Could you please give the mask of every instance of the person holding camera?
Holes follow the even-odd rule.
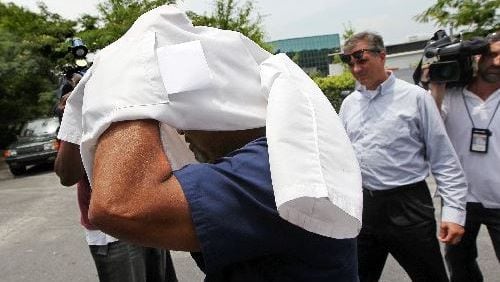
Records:
[[[382,36],[371,32],[362,32],[352,36],[345,44],[341,60],[348,65],[351,72],[357,81],[356,90],[344,100],[340,110],[340,115],[353,146],[361,168],[363,188],[363,224],[358,240],[359,275],[361,281],[375,281],[379,280],[389,252],[398,261],[413,281],[448,281],[436,234],[436,224],[432,199],[425,180],[431,170],[436,179],[438,191],[443,200],[439,238],[441,242],[448,244],[457,244],[462,236],[465,219],[465,198],[467,191],[466,181],[457,156],[446,133],[442,120],[432,98],[421,88],[396,78],[394,74],[385,69],[386,54]]]
[[[66,104],[66,101],[69,96],[82,77],[82,74],[73,70],[67,72],[64,76],[63,82],[58,93],[58,100],[55,105],[53,111],[55,115],[59,118],[59,122],[61,122],[64,111],[64,108]]]
[[[489,51],[477,56],[477,72],[470,83],[462,87],[448,87],[443,83],[437,83],[430,78],[430,88],[443,117],[446,129],[453,145],[459,157],[467,178],[469,189],[467,196],[467,214],[465,224],[465,233],[462,239],[457,245],[447,245],[445,258],[450,270],[451,281],[484,281],[476,260],[478,255],[476,241],[481,225],[486,225],[497,257],[500,262],[500,175],[497,168],[500,163],[500,92],[500,32],[488,35]]]

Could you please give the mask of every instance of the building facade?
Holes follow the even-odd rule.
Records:
[[[329,74],[329,64],[331,64],[331,58],[327,55],[340,52],[340,38],[338,34],[328,34],[324,35],[296,38],[286,39],[269,42],[274,48],[274,53],[285,53],[307,73],[310,75],[318,75],[325,76]]]
[[[423,55],[424,49],[427,43],[427,40],[419,40],[421,41],[416,41],[392,45],[386,46],[386,50],[387,54],[386,59],[386,68],[392,70],[397,77],[411,83],[414,83],[413,78],[413,73]]]

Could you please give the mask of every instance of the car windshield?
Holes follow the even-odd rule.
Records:
[[[29,121],[25,124],[21,130],[20,137],[28,137],[35,136],[33,137],[55,134],[59,126],[59,122],[57,118],[47,118],[43,119],[40,119]]]

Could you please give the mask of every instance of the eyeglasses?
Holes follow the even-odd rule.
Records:
[[[349,54],[339,54],[339,56],[342,62],[347,64],[351,66],[354,64],[352,61],[353,58],[356,62],[363,63],[367,60],[365,59],[364,58],[364,53],[367,51],[378,53],[381,51],[377,49],[361,49]]]

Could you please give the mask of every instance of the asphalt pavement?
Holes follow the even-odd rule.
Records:
[[[75,187],[64,187],[60,185],[57,177],[52,171],[52,166],[39,166],[30,168],[25,176],[14,178],[10,173],[4,163],[0,159],[0,282],[38,282],[42,281],[61,282],[98,281],[96,271],[84,237],[84,233],[79,223],[79,212],[77,207]],[[479,263],[483,271],[486,281],[500,281],[499,264],[494,254],[491,243],[484,227],[480,233],[478,242],[479,254]],[[188,254],[183,252],[172,252],[173,258],[179,281],[183,282],[202,281],[204,277]],[[410,281],[400,266],[390,257],[385,268],[381,281]]]

